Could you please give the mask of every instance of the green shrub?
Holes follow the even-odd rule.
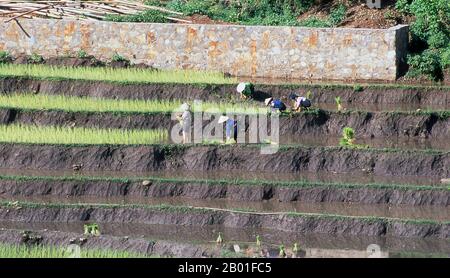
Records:
[[[415,17],[414,21],[411,25],[411,34],[414,39],[410,49],[420,52],[409,56],[408,61],[411,71],[407,73],[410,77],[422,74],[426,75],[434,79],[441,79],[443,70],[448,66],[448,58],[447,49],[450,42],[450,32],[449,28],[450,16],[450,6],[448,0],[399,0],[396,4],[396,9],[405,14],[411,15]],[[423,45],[425,45],[425,50],[423,50]]]
[[[0,64],[5,63],[7,63],[11,61],[12,59],[11,54],[10,56],[9,52],[5,51],[0,51]]]
[[[310,100],[311,100],[313,95],[311,91],[308,91],[306,94],[306,98]]]
[[[449,31],[448,24],[450,21],[450,6],[448,0],[413,0],[409,6],[409,11],[415,16],[415,20],[411,26],[412,31],[415,35],[424,40],[427,41],[431,48],[436,48],[447,47],[449,43]]]
[[[313,16],[300,22],[299,25],[306,27],[318,28],[335,27],[339,25],[345,19],[346,11],[347,13],[347,8],[345,5],[341,4],[337,6],[338,7],[332,9],[328,17],[329,18],[323,19],[318,18],[314,16]]]
[[[342,22],[345,17],[347,9],[345,5],[340,5],[331,11],[330,16],[325,20],[315,19],[309,19],[302,23],[298,22],[297,17],[315,4],[316,0],[243,0],[237,1],[215,0],[172,0],[168,1],[151,0],[144,2],[149,5],[164,7],[181,13],[188,16],[196,14],[205,15],[214,20],[219,20],[229,22],[234,22],[247,25],[271,25],[292,26],[329,27],[336,26]],[[121,22],[167,22],[163,12],[151,10],[149,10],[135,15],[128,15],[124,16],[118,15],[111,15],[107,16],[107,20]]]
[[[439,53],[436,51],[428,49],[423,52],[419,54],[408,55],[408,59],[409,69],[407,76],[411,77],[415,77],[421,75],[427,76],[431,79],[438,79],[442,77],[442,70]]]
[[[330,14],[328,20],[331,26],[337,26],[345,19],[346,11],[347,13],[347,8],[345,5],[341,4],[337,7],[333,9],[332,9]]]
[[[126,58],[116,52],[116,53],[113,54],[112,59],[113,62],[129,62]]]
[[[313,16],[314,17],[309,17],[309,18],[304,20],[299,23],[300,26],[316,28],[322,28],[331,27],[328,21],[327,20],[323,20]]]
[[[337,111],[342,111],[342,105],[341,98],[342,97],[338,96],[336,97],[335,98],[335,102],[337,107]]]
[[[356,92],[360,92],[364,90],[364,87],[360,85],[357,84],[353,86],[353,91]]]
[[[314,0],[252,0],[230,1],[206,0],[173,0],[165,4],[167,8],[181,12],[187,15],[199,14],[207,16],[212,19],[251,25],[298,25],[297,16],[308,9],[314,4]]]
[[[29,63],[38,64],[43,63],[44,59],[42,56],[36,53],[33,53],[32,55],[28,57],[28,61]]]
[[[118,22],[144,22],[161,23],[165,23],[169,21],[166,17],[165,13],[155,10],[147,10],[133,15],[113,15],[111,14],[107,15],[105,20],[109,21]]]
[[[450,46],[441,51],[440,59],[441,61],[441,67],[444,69],[446,69],[450,67]]]
[[[99,228],[98,224],[94,223],[90,224],[85,224],[84,227],[84,234],[86,235],[90,235],[99,236],[100,234]]]
[[[87,58],[88,56],[88,54],[83,50],[79,50],[77,53],[77,57],[80,58]]]
[[[342,146],[352,146],[354,145],[355,135],[354,129],[353,129],[349,127],[344,127],[342,134],[342,136],[339,143]]]
[[[405,13],[409,13],[409,7],[411,0],[397,0],[395,7],[399,12]]]
[[[198,14],[202,14],[206,15],[210,14],[210,7],[213,6],[215,1],[207,0],[196,0],[186,1],[180,0],[176,0],[171,2],[173,3],[168,5],[170,6],[169,7],[183,12],[184,14],[189,15]]]

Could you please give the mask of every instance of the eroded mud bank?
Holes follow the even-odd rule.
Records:
[[[0,82],[0,93],[27,92],[74,95],[112,98],[159,99],[180,99],[191,100],[198,99],[215,101],[237,99],[236,84],[226,85],[218,85],[166,84],[123,84],[99,81],[65,80],[45,80],[11,77],[1,77]],[[270,96],[277,97],[286,97],[293,92],[303,94],[307,91],[311,91],[313,102],[334,103],[335,96],[340,96],[343,102],[379,104],[411,103],[425,105],[448,105],[450,101],[450,94],[448,88],[432,87],[434,88],[419,87],[415,88],[399,87],[368,86],[361,91],[357,91],[351,86],[332,85],[328,86],[282,85],[268,85],[256,84],[255,89],[255,99],[260,101]]]
[[[439,238],[446,239],[450,237],[450,223],[426,220],[404,220],[388,218],[339,216],[331,215],[316,215],[292,213],[259,213],[235,211],[223,211],[215,209],[195,209],[187,207],[143,207],[135,205],[126,206],[114,205],[67,205],[59,204],[49,205],[21,204],[12,206],[6,205],[0,206],[0,221],[45,222],[70,222],[91,221],[97,223],[133,223],[203,227],[213,225],[230,228],[268,228],[288,232],[311,233],[334,235],[386,236],[433,238]]]
[[[279,136],[341,136],[343,127],[353,127],[357,134],[358,138],[398,137],[403,138],[450,138],[450,117],[442,117],[438,113],[422,114],[391,112],[349,112],[343,113],[320,110],[316,113],[301,113],[288,116],[280,116],[279,121]],[[100,112],[76,112],[41,110],[27,110],[11,108],[0,108],[0,124],[26,124],[49,125],[105,128],[150,129],[160,128],[170,130],[179,122],[169,113],[134,113]],[[196,113],[195,117],[203,120],[203,126],[217,121],[216,116],[208,116]],[[244,126],[239,127],[248,131],[250,119],[246,117]]]
[[[122,171],[145,172],[163,170],[224,171],[233,170],[274,172],[305,172],[327,171],[340,173],[351,172],[370,172],[377,175],[387,175],[430,176],[446,178],[450,175],[450,153],[446,152],[414,151],[403,151],[368,149],[352,149],[336,147],[283,147],[279,149],[261,149],[259,145],[217,146],[183,145],[114,146],[109,145],[76,146],[58,145],[11,144],[2,143],[0,147],[0,168],[56,170],[72,169],[75,165],[82,170],[91,171]],[[269,155],[266,151],[274,151]]]
[[[346,203],[403,205],[424,206],[428,205],[439,206],[448,206],[450,202],[450,191],[446,187],[423,189],[413,189],[377,186],[357,187],[346,188],[345,186],[322,185],[284,186],[275,184],[238,184],[209,181],[167,181],[149,180],[143,184],[144,178],[140,181],[134,180],[121,180],[113,181],[109,180],[69,179],[16,179],[0,178],[0,196],[9,197],[43,197],[47,196],[58,197],[80,197],[113,198],[123,197],[141,200],[145,198],[158,198],[179,197],[202,200],[222,200],[253,202],[266,201],[320,203],[342,202]]]

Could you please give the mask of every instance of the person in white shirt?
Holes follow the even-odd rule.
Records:
[[[181,128],[182,126],[183,140],[183,144],[189,143],[190,139],[191,129],[191,115],[190,108],[189,104],[185,103],[181,105],[181,108],[183,112],[180,116],[177,117],[180,122]]]
[[[296,94],[291,94],[289,97],[290,99],[294,101],[293,111],[295,111],[299,112],[303,109],[309,109],[307,108],[311,107],[311,101],[305,97],[294,95]]]

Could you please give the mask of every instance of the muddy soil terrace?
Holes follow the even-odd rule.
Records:
[[[339,147],[281,147],[276,153],[268,155],[261,153],[261,145],[219,146],[212,146],[196,145],[190,146],[168,145],[138,146],[72,146],[50,145],[8,144],[1,143],[0,148],[0,168],[57,170],[72,169],[73,165],[82,165],[83,170],[92,171],[132,171],[139,172],[163,170],[190,170],[215,171],[238,170],[271,172],[328,171],[340,173],[355,171],[367,171],[379,175],[437,176],[441,178],[447,178],[450,174],[450,152],[414,151],[395,151],[371,149],[350,149]]]
[[[378,204],[424,206],[438,206],[447,207],[450,203],[450,192],[446,187],[432,186],[425,188],[379,187],[373,186],[348,188],[324,184],[318,185],[313,183],[303,186],[285,186],[274,184],[257,185],[239,184],[209,181],[176,181],[150,180],[143,186],[144,178],[138,181],[128,180],[121,181],[78,179],[61,179],[53,180],[49,178],[20,179],[3,177],[0,181],[0,198],[8,198],[53,197],[61,198],[78,197],[89,197],[100,198],[95,202],[102,201],[106,198],[122,202],[127,198],[130,202],[139,201],[144,202],[148,199],[155,198],[165,198],[164,202],[173,197],[181,197],[190,200],[216,200],[250,202],[274,201],[291,204],[298,203],[327,203]],[[275,202],[275,210],[280,206]],[[175,198],[174,203],[179,202]]]
[[[438,113],[422,114],[424,115],[404,112],[349,112],[343,113],[320,110],[315,113],[303,113],[291,116],[280,116],[279,121],[279,136],[340,136],[343,128],[349,126],[357,130],[357,136],[369,138],[380,137],[396,137],[409,138],[413,137],[428,138],[450,138],[450,114],[442,117]],[[0,124],[32,124],[45,125],[91,127],[103,128],[152,129],[158,128],[170,130],[178,123],[170,113],[129,113],[103,112],[99,113],[93,112],[76,112],[40,110],[25,110],[9,108],[0,108]],[[211,115],[209,120],[202,120],[204,126],[217,120],[217,115]],[[245,124],[248,130],[249,120],[247,116]],[[207,115],[198,114],[205,119]],[[270,123],[270,117],[266,120]],[[270,131],[270,124],[267,129]]]
[[[124,99],[174,99],[193,100],[197,99],[214,101],[221,100],[234,100],[238,98],[235,85],[181,84],[132,84],[98,81],[70,80],[43,80],[20,77],[1,77],[0,82],[0,93],[28,92],[54,94],[61,94],[75,96],[85,96]],[[450,102],[450,87],[446,86],[439,87],[388,85],[362,85],[363,91],[356,91],[353,85],[273,85],[255,84],[255,100],[262,101],[268,97],[281,98],[286,97],[293,92],[304,94],[308,91],[312,91],[312,100],[316,103],[334,103],[335,96],[340,96],[343,103],[374,104],[399,104],[403,103],[427,105],[439,105],[448,106]]]
[[[53,205],[39,204],[21,204],[18,209],[4,204],[0,208],[0,221],[50,222],[70,222],[91,221],[97,223],[127,223],[173,225],[200,227],[214,225],[231,228],[256,228],[271,227],[268,229],[290,232],[337,235],[387,236],[433,238],[446,239],[450,238],[450,222],[413,220],[389,218],[343,216],[335,215],[320,215],[296,213],[273,213],[230,211],[215,209],[203,209],[187,207],[148,207],[136,205],[103,205],[57,204]]]

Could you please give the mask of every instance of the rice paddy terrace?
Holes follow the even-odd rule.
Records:
[[[450,176],[450,88],[443,86],[372,84],[255,84],[254,100],[242,101],[234,90],[238,80],[218,73],[185,71],[158,71],[147,69],[78,68],[0,64],[0,228],[0,254],[21,254],[20,246],[32,246],[33,256],[64,256],[63,248],[72,243],[82,245],[84,257],[187,256],[192,257],[277,256],[280,244],[286,246],[288,256],[307,257],[365,257],[367,245],[379,244],[383,256],[449,257],[450,252],[450,185],[446,182]],[[202,140],[187,144],[177,144],[170,132],[177,122],[172,115],[184,101],[202,100],[201,107],[193,107],[195,113],[232,112],[241,116],[270,115],[263,100],[270,96],[286,99],[290,92],[311,92],[313,108],[307,111],[280,114],[279,144],[262,140],[240,144],[224,144],[219,141]],[[339,141],[344,127],[354,128],[356,140],[354,146],[340,146]],[[84,223],[99,225],[100,235],[84,235]],[[200,118],[199,126],[205,127],[218,119],[212,117]],[[261,153],[262,148],[275,146],[277,150],[270,154]],[[338,110],[334,102],[340,96],[344,109]],[[234,252],[233,244],[239,244],[241,252]],[[251,124],[246,120],[243,130],[248,131]]]

